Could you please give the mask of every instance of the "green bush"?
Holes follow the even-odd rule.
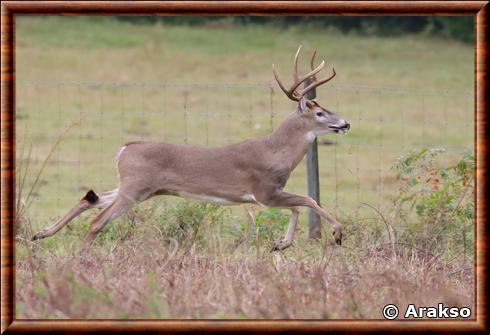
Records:
[[[261,240],[265,240],[270,243],[274,242],[277,238],[278,235],[282,236],[286,229],[289,221],[289,216],[280,210],[275,208],[269,208],[260,210],[255,219],[256,228],[258,229],[259,236]]]
[[[412,151],[412,152],[399,158],[395,166],[399,188],[394,198],[394,202],[399,225],[398,241],[406,242],[419,247],[431,254],[444,253],[448,250],[461,251],[466,254],[472,254],[473,250],[474,208],[474,154],[470,151],[464,153],[456,163],[448,167],[442,167],[437,162],[437,158],[444,153],[445,149],[435,148]]]
[[[244,242],[248,245],[253,245],[257,248],[263,246],[269,247],[283,237],[288,225],[290,216],[285,212],[275,208],[266,208],[258,211],[258,212],[253,219],[253,224],[251,218],[235,217],[224,224],[221,233],[230,238],[232,246],[236,247]]]
[[[194,246],[198,248],[217,248],[214,244],[222,242],[210,241],[215,237],[219,237],[223,233],[226,235],[233,234],[236,224],[234,224],[236,220],[229,207],[222,207],[217,204],[189,201],[184,200],[170,205],[167,203],[154,203],[143,211],[145,212],[138,213],[139,219],[145,222],[146,226],[155,228],[161,239],[166,241],[170,239],[176,241],[180,247],[187,248]]]
[[[452,17],[436,16],[431,18],[429,24],[432,23],[435,31],[442,35],[446,37],[455,39],[460,40],[466,42],[474,42],[474,18],[471,16],[466,16],[458,17],[455,21]]]

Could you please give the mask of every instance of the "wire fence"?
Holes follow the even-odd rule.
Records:
[[[28,160],[29,169],[24,186],[32,182],[54,144],[68,126],[73,125],[62,138],[44,169],[31,213],[39,221],[51,220],[67,211],[85,191],[92,188],[99,192],[112,189],[117,181],[114,160],[115,153],[123,143],[136,140],[153,140],[203,146],[217,146],[271,133],[295,107],[274,84],[267,83],[245,84],[223,83],[194,84],[131,82],[17,81],[16,86],[16,111],[17,165]],[[473,117],[473,93],[444,90],[411,89],[391,87],[345,86],[333,85],[318,91],[318,102],[350,122],[352,128],[346,136],[326,135],[319,138],[320,192],[322,205],[336,213],[359,214],[359,205],[362,201],[381,208],[389,202],[396,189],[395,173],[391,168],[398,157],[411,150],[424,147],[447,147],[446,163],[453,160],[463,151],[473,147],[474,130]],[[306,171],[304,161],[292,174],[286,189],[291,192],[306,194]]]

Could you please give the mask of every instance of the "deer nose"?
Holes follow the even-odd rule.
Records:
[[[344,127],[344,128],[349,129],[350,129],[350,124],[346,122],[345,126]]]

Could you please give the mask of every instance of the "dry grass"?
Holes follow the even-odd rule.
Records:
[[[351,318],[382,318],[382,307],[390,303],[405,306],[411,303],[421,306],[436,306],[438,302],[450,306],[466,306],[473,309],[473,266],[461,263],[460,258],[448,261],[413,247],[400,244],[394,249],[382,241],[367,247],[368,232],[364,233],[366,241],[360,245],[337,247],[332,244],[312,243],[300,234],[294,247],[281,253],[268,253],[268,240],[260,244],[258,253],[254,243],[226,244],[211,226],[204,227],[205,245],[189,238],[180,243],[159,233],[156,228],[144,225],[133,229],[130,234],[122,234],[112,243],[102,243],[87,255],[79,255],[75,251],[61,256],[29,242],[19,243],[28,250],[26,255],[17,261],[17,314],[19,318],[293,318],[320,319]],[[209,238],[211,234],[216,239],[215,243]]]

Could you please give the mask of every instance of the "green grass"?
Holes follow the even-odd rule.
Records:
[[[122,143],[139,139],[216,146],[270,133],[295,106],[277,89],[271,92],[267,84],[273,82],[271,64],[275,62],[284,81],[291,77],[293,55],[299,43],[304,46],[301,67],[305,71],[310,51],[317,49],[319,58],[326,57],[328,67],[335,66],[338,75],[333,82],[318,90],[318,102],[350,121],[351,131],[345,136],[328,135],[319,139],[333,141],[335,146],[319,146],[321,203],[343,222],[348,233],[347,244],[353,259],[359,256],[355,251],[358,231],[376,234],[383,228],[369,220],[374,212],[358,205],[363,202],[389,211],[397,184],[392,167],[398,157],[418,147],[447,147],[444,164],[452,163],[468,148],[473,149],[473,49],[466,44],[418,35],[393,38],[344,35],[334,31],[295,27],[280,29],[271,25],[259,26],[232,26],[226,21],[210,26],[192,27],[169,25],[134,25],[102,17],[17,17],[16,22],[16,131],[18,167],[30,148],[30,162],[25,184],[28,190],[55,141],[68,125],[78,122],[62,139],[43,172],[29,213],[32,229],[36,231],[48,225],[74,205],[86,190],[93,188],[98,192],[114,188],[117,181],[113,157]],[[67,258],[77,247],[87,228],[90,214],[86,214],[54,237],[40,242],[41,247]],[[97,238],[100,247],[106,244],[106,252],[129,228],[118,220]],[[292,257],[296,260],[308,248],[306,216],[302,214]],[[304,161],[294,172],[286,190],[306,194],[306,173]],[[179,199],[158,197],[138,206],[136,210],[143,216],[157,206],[164,208],[181,203]],[[222,84],[215,87],[160,87],[133,83]],[[245,210],[234,206],[230,229],[246,219]],[[22,246],[16,249],[18,259],[28,259],[29,249]],[[285,226],[273,232],[275,239],[280,238]],[[230,254],[238,259],[251,250]],[[321,250],[305,252],[315,259]],[[231,231],[220,231],[227,237]]]
[[[63,140],[42,177],[43,183],[37,202],[35,226],[42,225],[40,221],[60,215],[87,189],[94,187],[98,192],[112,187],[116,184],[113,157],[119,146],[126,141],[148,139],[199,145],[219,145],[270,132],[271,101],[274,114],[271,126],[275,126],[295,107],[277,90],[271,95],[268,87],[236,88],[171,88],[110,85],[99,87],[76,83],[98,81],[111,82],[228,83],[251,84],[272,82],[270,63],[276,63],[283,78],[290,77],[292,54],[299,43],[304,46],[304,64],[313,47],[337,69],[338,75],[333,84],[318,90],[319,101],[348,120],[353,128],[346,137],[327,136],[336,146],[320,147],[322,201],[328,208],[350,213],[356,208],[358,199],[372,203],[388,200],[391,183],[390,168],[397,157],[410,149],[425,146],[444,146],[450,149],[450,156],[457,156],[464,148],[472,147],[473,135],[472,107],[473,55],[471,48],[457,42],[414,36],[391,38],[347,36],[331,31],[302,30],[297,27],[284,30],[271,26],[242,26],[192,27],[157,25],[134,25],[105,18],[67,18],[62,17],[20,18],[17,22],[16,46],[17,66],[17,147],[33,142],[33,156],[39,162],[33,163],[29,181],[62,129],[72,122],[81,121]],[[305,193],[305,173],[303,163],[293,175],[287,187],[292,191]],[[421,91],[364,90],[363,86],[406,87]],[[61,81],[75,81],[71,84],[46,84],[32,85],[27,82]],[[184,112],[184,91],[187,92],[187,118]],[[386,183],[380,196],[380,177]]]
[[[43,79],[48,80],[106,80],[188,82],[237,82],[254,83],[272,80],[271,63],[276,63],[284,77],[291,74],[290,66],[293,54],[300,43],[308,53],[317,48],[319,57],[326,58],[327,62],[336,66],[339,74],[335,81],[335,85],[370,85],[397,86],[428,89],[446,89],[471,91],[473,80],[473,53],[471,47],[452,41],[416,36],[393,38],[346,36],[330,30],[308,30],[300,27],[281,29],[269,26],[194,27],[155,25],[135,25],[120,22],[107,18],[46,17],[42,18],[17,18],[16,42],[17,50],[17,75],[19,80]],[[22,66],[28,63],[33,66]]]

